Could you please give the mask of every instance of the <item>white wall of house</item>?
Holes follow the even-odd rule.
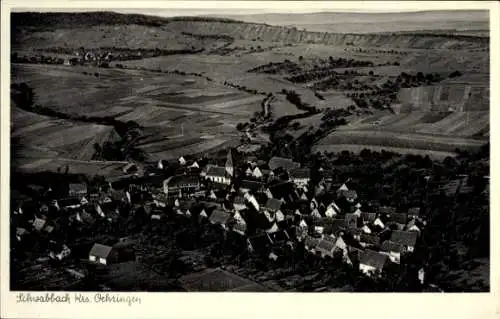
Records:
[[[297,186],[306,186],[308,184],[309,180],[308,178],[294,178],[293,181]]]
[[[360,263],[359,267],[360,271],[368,275],[375,272],[376,270],[376,268],[372,266]]]
[[[95,262],[96,260],[96,256],[90,255],[89,258],[90,261]]]
[[[106,259],[104,258],[99,258],[99,263],[103,264],[104,265],[108,264],[107,263]]]

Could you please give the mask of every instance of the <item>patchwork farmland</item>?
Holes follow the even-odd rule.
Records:
[[[96,65],[69,65],[38,63],[12,63],[12,83],[24,83],[35,90],[35,103],[73,117],[109,118],[124,123],[137,123],[141,128],[140,135],[133,144],[151,160],[170,159],[195,151],[200,155],[228,146],[239,146],[247,136],[236,128],[242,123],[264,142],[269,140],[269,132],[262,129],[272,122],[286,117],[296,128],[282,127],[283,131],[297,138],[309,131],[325,127],[325,114],[331,110],[348,110],[347,123],[316,142],[318,150],[336,149],[347,145],[356,150],[358,145],[436,152],[452,154],[455,148],[474,149],[489,139],[489,57],[487,37],[449,36],[437,33],[415,34],[410,32],[389,34],[334,34],[296,30],[285,27],[238,22],[157,19],[135,20],[130,24],[125,23],[125,15],[108,23],[104,15],[96,20],[80,21],[73,25],[71,20],[50,21],[51,28],[31,24],[28,20],[16,22],[12,47],[23,55],[43,54],[78,59],[85,53],[74,42],[77,33],[89,52],[110,52],[118,57],[110,61],[107,67]],[[21,140],[20,157],[24,151],[34,162],[24,162],[23,168],[50,166],[48,159],[91,160],[96,146],[119,139],[112,126],[66,119],[19,115],[23,110],[13,108],[14,136]],[[286,98],[284,91],[297,93],[303,106],[315,108],[315,112],[310,114]],[[260,122],[254,117],[263,110],[262,103],[269,93],[274,97],[268,102],[267,122]],[[394,91],[381,98],[379,91],[386,87]],[[472,25],[478,25],[477,20],[471,20]],[[58,134],[69,136],[61,139]],[[449,76],[454,70],[457,76]]]

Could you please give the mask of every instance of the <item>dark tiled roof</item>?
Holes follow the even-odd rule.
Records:
[[[420,207],[412,207],[408,209],[408,215],[411,215],[416,216],[420,215]]]
[[[362,220],[370,223],[375,221],[377,213],[372,213],[362,212],[361,215]]]
[[[310,237],[312,236],[307,236],[305,239],[305,244],[309,249],[313,249],[316,248],[319,243],[320,240],[316,238]]]
[[[263,187],[263,183],[255,181],[244,180],[241,182],[240,189],[248,189],[252,191],[256,191]]]
[[[244,233],[246,232],[247,226],[246,224],[238,223],[237,223],[233,226],[233,230],[236,231],[238,231]]]
[[[403,251],[404,249],[404,247],[400,244],[387,240],[383,242],[380,248],[381,251],[388,252],[392,252],[399,253]]]
[[[356,227],[357,225],[358,216],[353,214],[346,214],[345,217],[345,222],[347,227]]]
[[[282,204],[283,203],[279,200],[273,198],[269,198],[264,206],[266,208],[272,211],[276,211],[279,210]]]
[[[416,243],[418,237],[418,233],[416,232],[412,232],[396,230],[391,233],[391,238],[389,239],[393,242],[406,246],[414,246]]]
[[[317,249],[324,252],[331,252],[335,247],[335,240],[323,239],[322,240],[321,239],[316,247],[316,249]]]
[[[403,213],[394,213],[390,215],[389,220],[395,222],[399,224],[405,224],[408,222],[408,218],[407,214]]]
[[[281,167],[282,168],[286,170],[289,170],[294,169],[300,167],[300,164],[293,161],[293,160],[285,158],[279,157],[275,157],[271,158],[268,164],[270,169],[274,170]]]
[[[240,196],[236,196],[234,199],[233,203],[236,204],[244,205],[245,204],[245,200],[244,197]]]
[[[79,194],[86,193],[87,191],[87,185],[83,183],[71,183],[73,184],[69,184],[69,189],[70,193],[75,194]]]
[[[392,214],[396,213],[396,208],[394,207],[386,206],[382,206],[378,208],[378,213],[383,214],[388,214],[392,215]]]
[[[310,169],[306,168],[299,168],[291,170],[289,174],[290,178],[294,179],[295,178],[301,179],[310,178],[311,172],[310,174]]]
[[[207,176],[211,176],[224,177],[226,176],[226,171],[225,167],[216,166],[213,166],[209,167],[207,172]]]
[[[102,258],[107,258],[110,253],[112,249],[112,247],[96,243],[92,248],[89,254],[90,255]]]
[[[209,219],[212,223],[221,224],[226,224],[229,219],[231,215],[221,210],[216,210],[210,215]]]
[[[331,229],[334,233],[345,229],[346,228],[346,224],[345,219],[332,219],[331,225]]]
[[[380,238],[379,236],[374,234],[370,234],[362,233],[360,237],[360,241],[365,243],[375,245],[379,245],[380,243]]]
[[[194,185],[198,185],[200,182],[198,177],[197,176],[189,175],[175,175],[177,176],[173,176],[169,181],[168,179],[168,185],[169,187],[176,186],[181,186],[179,187]]]
[[[383,268],[386,263],[388,258],[387,255],[374,251],[370,250],[365,250],[360,254],[359,259],[361,264],[363,264],[368,265],[380,270]]]

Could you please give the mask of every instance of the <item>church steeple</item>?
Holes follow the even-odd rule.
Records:
[[[228,175],[233,176],[234,170],[232,158],[231,153],[231,149],[229,149],[227,156],[227,158],[225,166],[226,171]]]

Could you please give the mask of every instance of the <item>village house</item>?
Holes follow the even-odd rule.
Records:
[[[69,196],[72,197],[80,197],[87,196],[87,185],[84,183],[73,183],[69,184]]]
[[[205,178],[215,183],[223,184],[228,186],[231,182],[231,177],[227,172],[225,167],[215,166],[211,166],[207,169],[206,173]]]
[[[251,175],[258,179],[262,178],[264,176],[262,172],[259,167],[255,167],[251,174],[253,174]]]
[[[19,227],[17,227],[16,230],[16,238],[18,241],[22,241],[28,234],[29,236],[29,230],[28,232],[25,228]]]
[[[390,240],[395,243],[402,245],[405,249],[405,250],[409,252],[413,252],[418,238],[418,232],[408,231],[402,231],[396,230],[391,233],[391,235]]]
[[[117,261],[118,257],[118,255],[116,251],[110,246],[108,246],[96,243],[97,244],[94,244],[90,252],[89,253],[89,261],[91,262],[100,264],[105,265],[109,265]]]
[[[243,236],[246,234],[247,228],[247,224],[245,223],[237,223],[233,226],[232,230],[237,233]]]
[[[321,257],[324,258],[328,256],[332,258],[336,247],[335,244],[336,240],[333,238],[329,238],[325,237],[318,242],[315,248],[315,251],[321,254]]]
[[[362,247],[379,247],[380,245],[380,237],[376,234],[370,234],[362,232],[360,236],[360,243]]]
[[[187,175],[175,175],[177,176],[172,176],[167,179],[163,182],[163,189],[164,193],[168,196],[176,195],[180,193],[187,194],[191,194],[200,190],[201,184],[199,178],[195,176]]]
[[[264,188],[264,184],[260,182],[247,180],[243,180],[240,185],[239,190],[240,192],[244,194],[250,192],[254,194],[260,193],[265,191]]]
[[[413,218],[417,219],[420,218],[420,211],[421,211],[420,207],[411,207],[410,209],[409,207],[407,214],[408,218]]]
[[[235,196],[234,200],[233,201],[233,207],[235,211],[239,211],[243,210],[247,208],[245,201],[245,198],[241,196]]]
[[[384,266],[387,264],[388,256],[384,254],[374,251],[366,249],[360,253],[359,260],[359,270],[365,274],[369,276],[376,274],[380,274],[383,270]]]
[[[268,198],[265,204],[263,205],[262,206],[263,209],[268,211],[272,213],[275,213],[279,211],[281,207],[283,201],[272,198]]]
[[[386,254],[390,259],[393,263],[400,264],[401,254],[404,250],[404,247],[400,244],[393,242],[389,240],[385,240],[382,244],[380,248],[380,252]]]
[[[220,225],[223,229],[227,229],[228,223],[231,217],[232,216],[228,213],[222,210],[223,209],[216,208],[212,213],[209,218],[210,223],[216,225]]]
[[[302,187],[307,185],[309,183],[311,175],[310,169],[304,168],[295,168],[297,169],[290,170],[289,175],[290,180],[298,187]]]

